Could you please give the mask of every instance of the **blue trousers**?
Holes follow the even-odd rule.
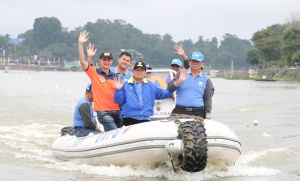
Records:
[[[99,121],[103,126],[105,131],[108,131],[116,129],[122,127],[122,118],[120,112],[121,111],[97,111],[97,117]]]

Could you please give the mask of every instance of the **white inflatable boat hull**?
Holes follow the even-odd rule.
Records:
[[[115,130],[95,135],[90,135],[85,137],[79,138],[70,135],[62,136],[55,141],[52,146],[54,156],[63,160],[78,159],[85,159],[88,163],[96,165],[105,165],[109,164],[120,165],[146,165],[155,166],[170,160],[165,146],[172,140],[177,140],[179,123],[174,121],[160,120],[162,121],[153,121],[120,128]],[[219,122],[211,120],[204,120],[207,135],[208,161],[209,162],[221,161],[228,165],[232,164],[237,160],[241,153],[241,145],[235,133],[227,126]]]

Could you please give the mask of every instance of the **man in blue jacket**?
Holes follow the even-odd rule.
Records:
[[[145,78],[146,74],[146,64],[141,61],[137,61],[134,66],[133,71],[133,76],[127,81],[123,84],[120,80],[116,80],[116,85],[117,89],[114,96],[114,100],[121,106],[122,110],[123,124],[126,126],[139,123],[150,121],[150,117],[153,116],[154,103],[156,99],[162,99],[166,98],[171,97],[171,93],[167,90],[162,89],[153,84],[152,82]]]
[[[88,84],[86,88],[85,96],[78,101],[75,108],[74,113],[73,120],[75,136],[80,137],[86,136],[91,133],[97,134],[97,133],[101,132],[98,126],[97,125],[93,115],[93,111],[92,104],[93,100],[92,89],[92,85]]]

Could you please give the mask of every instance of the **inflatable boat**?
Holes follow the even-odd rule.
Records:
[[[60,159],[65,160],[80,159],[94,165],[107,165],[111,164],[118,165],[141,165],[156,166],[166,163],[173,166],[173,170],[180,169],[190,172],[197,172],[203,170],[206,166],[207,162],[221,162],[227,165],[232,165],[237,160],[241,153],[241,144],[235,133],[227,126],[219,122],[211,120],[206,120],[202,121],[187,119],[181,119],[171,120],[165,119],[161,120],[147,122],[120,128],[115,130],[94,135],[89,135],[85,137],[77,138],[76,136],[67,134],[60,137],[53,143],[52,148],[54,156]]]
[[[171,98],[167,99],[159,100],[155,102],[153,121],[129,126],[106,132],[99,134],[78,138],[72,134],[72,127],[63,132],[62,136],[57,139],[52,145],[53,155],[59,159],[66,160],[80,159],[94,165],[107,165],[111,164],[118,165],[145,165],[154,167],[165,163],[173,167],[174,172],[179,169],[190,172],[197,172],[202,170],[206,167],[207,163],[215,163],[226,166],[234,164],[241,153],[241,144],[235,133],[227,126],[219,122],[211,120],[199,120],[199,117],[183,115],[172,115],[170,118],[170,114],[175,105],[175,100]],[[162,88],[166,88],[168,80],[171,80],[175,72],[171,70],[151,70],[148,79]]]

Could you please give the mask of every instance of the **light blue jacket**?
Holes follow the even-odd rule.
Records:
[[[135,84],[136,84],[133,79],[133,77],[131,77],[128,81],[124,82],[122,89],[118,90],[116,90],[114,97],[115,102],[116,102],[121,106],[122,112],[122,116],[124,117],[131,118],[139,120],[150,120],[150,117],[154,115],[153,114],[154,104],[156,99],[162,99],[166,98],[171,97],[172,94],[167,90],[162,89],[153,84],[152,82],[145,78],[144,79],[142,83],[142,105],[140,105],[139,97],[134,85]]]

